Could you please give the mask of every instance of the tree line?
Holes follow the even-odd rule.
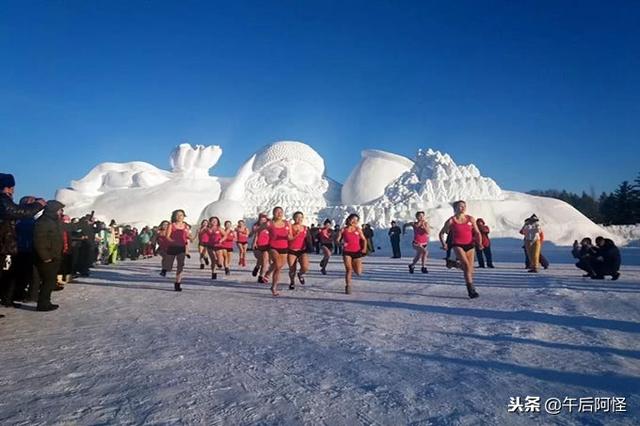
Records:
[[[598,198],[593,194],[588,194],[584,191],[580,194],[569,192],[565,190],[537,190],[529,191],[528,194],[559,199],[568,203],[594,222],[605,225],[623,225],[640,223],[640,175],[631,183],[628,181],[624,181],[618,186],[616,190],[610,193],[603,192]]]

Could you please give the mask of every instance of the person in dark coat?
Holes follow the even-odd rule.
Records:
[[[374,231],[368,223],[363,226],[362,231],[367,242],[367,254],[369,254],[375,252],[375,248],[373,239],[374,235]]]
[[[65,206],[58,201],[52,200],[47,203],[43,214],[37,221],[34,230],[34,245],[36,253],[36,264],[42,282],[41,283],[38,298],[37,311],[49,311],[57,309],[59,306],[51,303],[51,293],[56,285],[58,271],[62,260],[64,247],[64,230],[62,224],[62,210]]]
[[[15,178],[10,174],[6,174],[0,173],[0,298],[0,302],[5,306],[19,306],[14,303],[15,264],[14,259],[18,252],[16,225],[17,220],[32,218],[43,208],[46,203],[43,199],[36,199],[34,203],[30,205],[20,206],[13,202],[13,196],[15,189]]]
[[[579,245],[576,243],[572,252],[573,256],[579,261],[575,265],[586,273],[583,277],[592,277],[596,275],[592,265],[592,261],[594,260],[597,255],[597,250],[592,244],[592,239],[587,237],[582,239]]]
[[[599,245],[596,257],[591,261],[591,265],[595,273],[596,274],[590,278],[595,279],[604,279],[605,276],[610,275],[614,281],[618,279],[620,275],[619,270],[621,263],[621,257],[619,249],[611,239],[603,239],[601,245]]]
[[[402,232],[401,228],[397,225],[395,221],[391,221],[391,227],[388,232],[388,236],[389,235],[393,253],[392,258],[401,258],[400,241],[400,237]]]

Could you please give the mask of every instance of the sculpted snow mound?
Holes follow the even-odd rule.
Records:
[[[309,146],[300,142],[290,141],[280,141],[267,146],[250,158],[241,168],[221,198],[225,199],[242,200],[245,208],[245,216],[249,218],[257,217],[258,213],[280,205],[289,216],[297,210],[303,211],[311,220],[321,208],[339,203],[340,185],[324,176],[324,162],[318,153]]]
[[[342,188],[342,204],[366,204],[375,200],[383,195],[387,186],[398,178],[404,173],[410,171],[414,164],[412,161],[405,157],[379,150],[365,150],[361,152],[361,161],[351,173]]]
[[[114,219],[120,223],[152,225],[166,219],[174,209],[183,208],[188,216],[196,218],[208,202],[219,197],[221,190],[220,179],[208,176],[208,169],[216,164],[222,152],[219,146],[200,146],[192,147],[188,144],[181,144],[171,154],[172,172],[163,170],[144,162],[116,163],[103,163],[95,167],[84,177],[77,181],[72,181],[70,188],[61,189],[56,192],[56,199],[65,204],[65,212],[72,216],[80,216],[94,210],[98,218],[105,221]]]
[[[459,199],[470,200],[499,200],[503,198],[502,192],[498,185],[492,179],[481,176],[475,165],[457,166],[449,155],[429,149],[418,151],[414,165],[411,170],[404,173],[386,188],[383,197],[379,202],[382,204],[389,203],[396,205],[401,204],[410,209],[420,206],[426,207],[445,202],[451,202]]]
[[[617,236],[595,224],[563,201],[502,190],[492,179],[482,176],[474,165],[458,166],[449,155],[429,149],[418,151],[414,161],[398,155],[378,150],[365,150],[359,163],[352,172],[343,187],[325,175],[325,164],[321,156],[310,146],[297,141],[281,141],[266,146],[250,157],[238,170],[234,178],[209,177],[208,171],[220,160],[223,151],[217,146],[191,146],[185,143],[173,150],[170,157],[171,171],[162,170],[145,162],[104,163],[95,167],[83,178],[72,182],[69,188],[59,190],[55,197],[65,204],[68,215],[78,216],[94,210],[100,220],[139,225],[154,225],[168,218],[173,210],[180,208],[186,211],[187,221],[195,225],[198,219],[216,215],[222,220],[254,219],[261,211],[270,212],[275,205],[283,207],[288,218],[297,210],[304,212],[307,225],[329,218],[341,224],[350,212],[360,213],[361,223],[369,223],[378,230],[376,243],[385,246],[388,242],[386,232],[392,220],[404,223],[413,220],[416,211],[424,210],[428,215],[433,241],[444,221],[452,215],[451,202],[460,199],[466,200],[469,214],[483,218],[492,230],[491,237],[521,238],[518,233],[524,219],[534,213],[540,218],[547,241],[566,246],[585,236],[601,235],[620,243],[625,243],[625,235]]]

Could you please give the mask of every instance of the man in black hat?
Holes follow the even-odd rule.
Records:
[[[57,309],[59,306],[51,303],[51,293],[56,285],[57,275],[62,259],[64,244],[63,228],[61,219],[64,205],[56,200],[52,200],[47,202],[43,215],[37,221],[34,230],[34,245],[37,256],[36,265],[37,269],[42,281],[39,292],[37,310],[40,311],[49,311]]]
[[[43,199],[36,199],[34,203],[27,205],[18,205],[13,202],[13,197],[15,189],[15,178],[10,174],[6,174],[0,173],[0,296],[2,305],[10,307],[19,305],[13,303],[14,269],[14,264],[11,257],[16,255],[18,251],[17,245],[16,224],[16,220],[30,218],[37,214],[43,208],[46,203]]]

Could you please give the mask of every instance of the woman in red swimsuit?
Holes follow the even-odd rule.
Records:
[[[246,258],[247,248],[248,244],[249,230],[246,226],[244,220],[239,220],[235,231],[237,238],[237,246],[239,250],[239,266],[246,267]]]
[[[232,221],[225,221],[224,226],[224,232],[225,236],[222,241],[220,245],[222,249],[224,272],[225,270],[225,275],[230,275],[230,267],[232,259],[233,247],[234,242],[236,239],[236,235],[234,230],[232,227]]]
[[[207,249],[211,262],[211,273],[212,271],[211,279],[216,281],[217,277],[216,268],[223,268],[224,256],[223,249],[220,245],[226,235],[220,225],[220,221],[218,217],[211,217],[209,220],[208,235],[209,233]]]
[[[252,272],[254,278],[257,274],[259,283],[267,283],[268,281],[264,279],[264,273],[269,269],[269,233],[267,228],[269,221],[267,215],[264,213],[260,213],[258,219],[257,223],[253,225],[252,231],[250,236],[253,236],[253,240],[252,247],[254,255],[256,258],[256,265]]]
[[[443,250],[447,250],[448,246],[444,238],[444,234],[451,235],[451,244],[458,260],[464,272],[465,280],[468,292],[469,298],[477,298],[479,295],[475,289],[473,283],[474,262],[475,248],[481,246],[481,235],[477,227],[475,218],[466,214],[466,203],[461,200],[453,203],[454,215],[446,221],[439,235]]]
[[[182,291],[181,286],[182,272],[183,272],[188,243],[191,237],[188,225],[184,221],[185,215],[184,210],[179,209],[172,212],[171,223],[163,234],[166,238],[166,254],[163,258],[163,263],[162,276],[166,275],[166,272],[171,271],[174,261],[177,260],[176,277],[174,288],[175,291]]]
[[[406,228],[410,226],[413,228],[414,234],[412,244],[416,254],[411,264],[408,265],[410,274],[414,273],[415,266],[420,259],[422,267],[421,270],[422,273],[428,273],[426,262],[428,252],[427,248],[429,241],[429,228],[423,211],[418,211],[415,216],[417,221],[406,223],[403,227],[403,235],[405,232]]]
[[[284,210],[280,207],[273,208],[273,217],[267,228],[269,232],[269,249],[271,264],[266,276],[272,275],[272,281],[271,290],[273,296],[279,296],[278,289],[279,278],[281,269],[287,262],[288,248],[291,235],[291,228],[290,223],[284,218]]]
[[[267,228],[269,231],[269,256],[271,260],[271,264],[266,274],[265,279],[271,275],[271,293],[275,296],[279,296],[278,289],[278,282],[280,278],[280,272],[282,268],[287,262],[287,255],[289,252],[289,238],[291,235],[291,226],[288,221],[284,217],[284,211],[281,206],[273,208],[273,219],[268,223]]]
[[[362,258],[367,252],[367,242],[362,230],[358,225],[359,217],[357,214],[353,213],[347,217],[345,224],[338,237],[338,242],[343,242],[343,260],[345,268],[345,294],[352,294],[351,288],[352,274],[354,271],[359,277],[362,272]]]
[[[320,262],[321,272],[323,275],[327,275],[326,269],[330,258],[333,252],[334,236],[334,232],[331,226],[331,220],[326,219],[323,224],[323,228],[319,231],[318,238],[322,249],[323,257]]]
[[[207,253],[207,245],[209,236],[208,231],[208,225],[209,223],[207,219],[206,219],[201,222],[200,227],[198,231],[198,249],[200,261],[200,269],[205,269],[205,264],[209,266],[209,261]]]
[[[299,270],[297,276],[301,284],[305,284],[304,274],[308,271],[309,263],[307,252],[307,248],[311,241],[311,236],[307,227],[303,224],[304,218],[303,213],[298,211],[293,216],[293,223],[291,227],[291,236],[288,245],[288,254],[287,258],[289,269],[290,284],[289,289],[294,290],[297,265],[299,265]]]

